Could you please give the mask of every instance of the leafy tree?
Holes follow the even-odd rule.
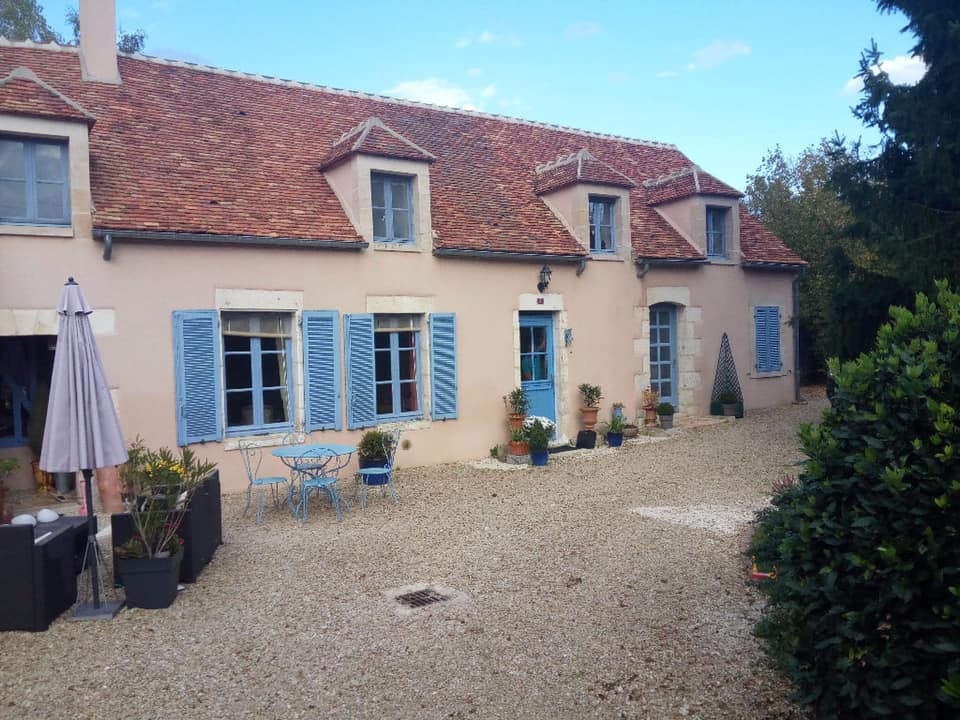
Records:
[[[960,122],[955,121],[960,102],[960,3],[937,0],[876,0],[881,12],[902,11],[909,19],[905,28],[917,38],[911,52],[923,58],[928,70],[916,85],[896,85],[881,67],[881,54],[875,43],[861,56],[859,76],[864,84],[862,99],[853,111],[864,123],[880,132],[881,139],[872,156],[856,142],[848,148],[842,138],[836,141],[836,150],[848,159],[837,163],[834,174],[837,189],[853,214],[852,235],[863,240],[879,256],[891,261],[904,288],[930,291],[935,277],[946,277],[956,283],[960,278]]]
[[[43,15],[43,8],[34,0],[4,0],[0,5],[0,36],[16,41],[31,40],[38,43],[61,42],[61,38],[48,24]]]
[[[800,437],[807,459],[798,483],[776,497],[774,510],[764,511],[751,548],[764,567],[777,566],[777,579],[764,585],[770,608],[757,630],[773,656],[797,686],[799,697],[823,718],[960,718],[960,417],[960,297],[940,281],[934,301],[918,293],[915,311],[890,307],[891,322],[880,327],[874,351],[846,364],[830,363],[838,382],[833,404],[820,426],[803,426]]]
[[[138,29],[132,32],[125,32],[121,26],[118,33],[118,51],[125,53],[139,53],[143,51],[146,38],[146,34],[144,30]],[[73,43],[79,43],[80,30],[79,15],[77,8],[67,8],[66,16],[66,20],[72,31],[73,39]]]

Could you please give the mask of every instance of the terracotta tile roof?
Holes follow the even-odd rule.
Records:
[[[648,204],[656,205],[696,195],[714,195],[738,198],[743,197],[742,193],[731,187],[694,165],[659,177],[646,180],[643,184],[648,192]]]
[[[538,166],[535,170],[535,193],[542,194],[581,182],[627,188],[635,188],[637,183],[607,164],[597,159],[584,148],[577,152]]]
[[[78,54],[74,48],[0,42],[0,75],[24,65],[53,88],[95,112],[97,120],[90,133],[92,187],[95,228],[257,236],[362,242],[318,166],[329,159],[335,144],[349,145],[350,131],[370,127],[357,152],[407,152],[412,146],[436,157],[430,168],[434,248],[573,255],[588,254],[536,194],[536,168],[547,158],[576,155],[589,145],[591,159],[583,163],[589,179],[638,184],[630,190],[634,254],[640,257],[688,258],[697,252],[648,205],[648,190],[640,183],[693,163],[673,146],[392,99],[168,61],[121,55],[118,60],[123,83],[116,85],[81,81]]]
[[[82,107],[37,78],[28,68],[19,67],[12,70],[7,76],[0,80],[0,112],[84,122],[91,126],[95,121],[95,117]]]
[[[806,265],[807,264],[797,253],[787,246],[775,235],[741,205],[739,210],[741,250],[744,263],[749,264],[767,263],[772,264]]]
[[[428,162],[432,162],[436,159],[434,155],[389,128],[378,117],[371,117],[345,133],[334,142],[330,154],[321,162],[320,169],[326,169],[355,153]]]

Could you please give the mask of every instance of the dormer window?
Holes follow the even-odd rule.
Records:
[[[708,257],[726,257],[727,251],[727,244],[726,231],[728,208],[708,206],[706,210],[706,244]]]
[[[616,248],[614,207],[615,208],[616,198],[595,196],[591,195],[589,199],[589,240],[591,253],[605,253],[610,254],[615,253]]]
[[[375,242],[404,243],[412,243],[414,236],[414,225],[412,199],[412,178],[407,176],[379,173],[371,173],[371,200],[373,216],[373,234]]]
[[[6,136],[0,138],[0,222],[41,225],[70,225],[69,175],[67,145],[63,142],[38,140]]]

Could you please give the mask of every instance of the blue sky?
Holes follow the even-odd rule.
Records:
[[[673,143],[703,168],[742,190],[768,149],[779,144],[790,156],[834,133],[876,141],[849,112],[859,97],[849,82],[857,72],[860,53],[874,38],[889,61],[892,76],[915,80],[923,65],[908,58],[914,38],[899,32],[906,20],[900,15],[880,15],[873,0],[785,2],[781,0],[642,0],[609,3],[488,1],[465,4],[450,2],[299,2],[280,0],[264,3],[218,0],[117,0],[118,23],[126,30],[145,29],[148,54],[331,86],[435,102],[591,130]],[[50,22],[66,36],[65,8],[77,1],[40,1]]]

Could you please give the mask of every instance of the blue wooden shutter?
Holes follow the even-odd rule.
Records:
[[[457,418],[458,414],[457,390],[456,321],[455,314],[438,314],[429,316],[430,339],[432,418],[436,420]]]
[[[335,311],[304,311],[302,315],[302,330],[304,363],[305,425],[306,432],[325,429],[341,429],[341,386],[339,340],[339,314]]]
[[[757,306],[755,311],[756,365],[757,372],[779,372],[782,368],[780,346],[780,319],[778,306]]]
[[[212,311],[177,311],[173,313],[176,385],[177,441],[180,446],[200,442],[222,439],[222,400],[219,357],[220,335],[218,312]]]
[[[347,427],[353,429],[376,425],[376,404],[374,354],[374,319],[372,314],[348,314],[344,316],[345,330],[347,407]]]

